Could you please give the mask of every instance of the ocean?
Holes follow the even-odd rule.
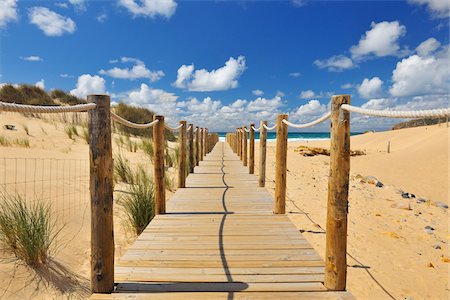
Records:
[[[321,140],[327,140],[331,137],[329,132],[289,132],[288,135],[288,141],[294,142],[298,141]],[[267,142],[275,142],[276,140],[276,132],[268,132]],[[219,132],[219,140],[221,141],[225,141],[225,138],[226,132]],[[255,141],[259,141],[259,132],[255,132]],[[362,134],[360,133],[351,133],[352,137],[354,135]]]

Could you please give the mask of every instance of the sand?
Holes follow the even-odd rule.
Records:
[[[0,193],[7,192],[12,194],[16,188],[29,202],[38,201],[50,202],[57,218],[57,228],[63,227],[57,241],[57,248],[48,267],[36,270],[26,266],[14,258],[12,254],[0,250],[0,299],[86,299],[90,294],[90,234],[89,177],[89,148],[83,137],[83,126],[77,126],[78,135],[71,140],[65,131],[66,127],[73,122],[83,124],[85,115],[80,114],[76,116],[72,114],[44,115],[40,118],[28,117],[14,113],[0,113],[0,135],[10,142],[10,146],[0,146]],[[135,238],[125,221],[122,209],[119,205],[114,205],[115,246],[116,258],[120,257]],[[128,151],[127,146],[119,143],[120,135],[116,133],[113,137],[113,154],[122,153],[135,167],[142,163],[151,173],[152,167],[150,159],[139,148],[136,153]],[[15,140],[28,139],[30,147],[18,146]],[[16,130],[12,131],[2,128],[6,124],[15,125]],[[118,183],[114,189],[127,190],[124,184]],[[173,179],[176,170],[171,167],[167,173]],[[140,143],[140,139],[131,137],[131,141]],[[115,202],[120,196],[117,191],[114,195]],[[29,134],[25,131],[24,124],[28,128]],[[168,198],[171,193],[167,190]],[[170,147],[175,146],[169,142]]]
[[[448,210],[436,206],[436,202],[448,203],[448,145],[449,129],[443,126],[424,127],[368,134],[352,137],[351,142],[352,148],[366,151],[368,155],[351,158],[351,173],[349,206],[348,265],[348,288],[357,299],[390,299],[389,293],[396,299],[443,299],[448,297],[448,265],[440,256],[449,256]],[[19,114],[1,113],[1,124],[16,124],[17,131],[0,130],[0,135],[12,140],[19,138],[29,138],[30,148],[14,146],[0,147],[0,167],[7,158],[12,160],[0,172],[0,190],[11,180],[33,182],[37,179],[43,182],[18,187],[33,197],[37,194],[51,200],[57,209],[62,211],[63,233],[58,243],[60,247],[48,269],[36,271],[20,264],[8,253],[0,253],[0,299],[82,299],[89,295],[90,220],[86,170],[84,164],[88,159],[88,146],[82,137],[82,126],[77,127],[80,135],[73,140],[69,139],[63,127],[72,119],[52,118],[43,119],[27,118]],[[325,251],[325,225],[329,156],[304,157],[294,152],[295,147],[303,143],[289,143],[288,166],[287,210],[291,219],[322,257]],[[116,257],[120,256],[135,238],[123,224],[120,207],[115,205],[115,231]],[[119,136],[115,134],[113,144],[114,152],[121,152],[135,165],[142,163],[151,168],[151,163],[141,150],[133,153],[118,145]],[[267,166],[267,187],[272,193],[274,188],[275,156],[275,144],[269,142]],[[374,176],[385,185],[381,188],[360,181],[361,176]],[[50,165],[47,161],[53,158],[63,160],[71,159],[77,162],[72,166]],[[416,198],[404,200],[398,190],[415,194]],[[15,158],[28,158],[27,172],[21,160],[16,164]],[[328,142],[322,141],[307,144],[326,147]],[[425,225],[435,229],[431,234],[424,232]],[[386,153],[387,141],[391,141],[391,154]],[[29,137],[21,124],[28,124]],[[425,203],[417,203],[418,198],[424,198]],[[20,170],[17,175],[13,172],[16,167]],[[411,210],[399,209],[409,206]],[[175,169],[168,172],[173,176]],[[36,168],[33,159],[37,159]]]
[[[367,155],[352,157],[351,161],[348,226],[348,289],[358,299],[391,299],[390,294],[396,299],[446,299],[449,295],[448,285],[449,263],[443,261],[449,254],[448,210],[436,206],[436,202],[448,203],[448,145],[449,129],[444,126],[431,126],[365,134],[351,138],[351,149],[366,150]],[[305,143],[290,143],[288,153],[287,200],[287,210],[291,219],[323,258],[325,251],[325,236],[327,189],[329,166],[329,156],[304,157],[293,151],[299,145],[329,147],[329,140]],[[275,143],[268,143],[267,186],[270,191],[274,192],[275,152]],[[358,175],[375,177],[385,185],[381,188],[367,183],[361,183]],[[415,194],[416,198],[410,199],[401,198],[400,190]],[[424,232],[425,225],[435,229],[431,234]],[[387,141],[391,142],[391,153],[387,153]],[[424,198],[425,203],[417,203],[418,198]],[[410,206],[411,210],[401,209]]]

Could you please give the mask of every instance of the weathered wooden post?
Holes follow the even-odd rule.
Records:
[[[239,137],[240,143],[240,159],[243,160],[243,132],[241,128],[239,129],[239,133],[240,139]]]
[[[243,137],[243,165],[246,166],[248,165],[248,135],[246,131],[246,126],[244,126],[242,127]]]
[[[328,189],[327,221],[326,226],[325,287],[330,290],[342,291],[346,289],[346,270],[347,224],[348,202],[349,173],[350,167],[350,112],[341,109],[341,104],[350,104],[350,95],[339,95],[331,97],[331,106],[330,169]]]
[[[195,141],[196,147],[195,145],[196,162],[196,166],[199,166],[200,156],[201,155],[200,150],[200,129],[197,125],[195,131]]]
[[[250,141],[249,160],[249,172],[250,174],[254,174],[254,167],[255,145],[255,140],[254,125],[256,124],[250,124],[250,129],[249,127],[250,133]]]
[[[387,153],[390,153],[390,141],[388,141],[387,146]]]
[[[206,128],[204,128],[203,133],[203,148],[202,153],[203,157],[205,157],[207,153],[208,145],[208,129]]]
[[[164,184],[165,176],[165,164],[164,159],[165,153],[164,148],[165,144],[164,129],[164,116],[155,115],[153,120],[159,120],[153,127],[154,156],[154,194],[155,210],[155,214],[165,214],[165,188]]]
[[[264,125],[267,125],[267,121],[261,121],[260,124],[260,141],[259,170],[259,187],[265,187],[266,162],[266,149],[267,131],[265,127],[264,129]]]
[[[189,154],[189,173],[193,173],[194,171],[195,164],[194,139],[194,128],[193,124],[189,124],[188,136]]]
[[[178,161],[178,188],[183,188],[185,187],[186,177],[186,136],[187,130],[186,125],[186,121],[180,121],[180,125],[182,125],[179,130],[179,149],[178,156],[179,154]]]
[[[287,147],[288,129],[287,125],[282,121],[289,118],[286,114],[278,115],[277,122],[277,127],[276,154],[276,178],[275,197],[274,214],[285,214],[286,185],[287,179],[286,177],[287,173]]]
[[[110,97],[107,95],[88,95],[87,102],[96,104],[96,108],[89,111],[89,144],[90,166],[90,186],[91,208],[91,289],[93,293],[111,293],[114,288],[114,240],[113,217],[113,166],[111,136],[110,103]]]
[[[241,131],[238,127],[237,129],[237,133],[238,145],[238,155],[241,160],[242,160],[242,144]]]

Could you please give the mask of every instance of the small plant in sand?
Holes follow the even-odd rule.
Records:
[[[27,125],[25,124],[21,124],[23,128],[27,135],[31,135],[29,133],[29,129]]]
[[[73,140],[75,139],[75,136],[78,136],[78,132],[76,126],[73,125],[69,125],[65,127],[65,131],[68,137]]]
[[[166,147],[165,152],[165,163],[166,167],[176,167],[178,162],[178,147],[171,149],[168,147]]]
[[[0,146],[10,146],[11,144],[11,143],[8,138],[4,137],[5,136],[0,135]]]
[[[46,135],[48,135],[48,134],[45,129],[41,126],[42,127],[40,127],[42,132]]]
[[[89,143],[89,133],[88,128],[84,127],[83,128],[83,138],[88,145]]]
[[[154,152],[153,141],[149,139],[143,139],[142,141],[141,148],[144,152],[150,159],[153,163],[154,157]]]
[[[28,264],[34,266],[39,264],[46,263],[55,246],[55,241],[62,228],[57,228],[54,216],[49,205],[39,202],[32,204],[27,204],[25,199],[18,195],[13,196],[9,195],[2,195],[0,198],[0,243],[4,249],[12,252],[17,258],[22,260]]]
[[[164,179],[164,184],[166,189],[170,191],[174,191],[175,189],[174,180],[170,175],[166,173]]]
[[[24,139],[16,139],[14,140],[14,144],[19,145],[17,146],[28,148],[30,147],[30,143],[28,139],[26,138],[22,138]]]
[[[134,178],[132,169],[131,168],[129,161],[125,158],[119,153],[119,154],[115,155],[114,160],[114,172],[116,179],[117,180],[126,183],[132,183]]]
[[[118,200],[118,204],[124,208],[127,223],[132,228],[133,232],[137,235],[141,234],[142,232],[150,222],[154,216],[154,197],[153,180],[144,169],[143,167],[139,167],[137,171],[133,174],[133,178],[132,182],[129,186],[129,192],[123,196]]]

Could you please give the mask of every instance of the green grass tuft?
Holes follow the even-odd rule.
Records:
[[[0,145],[3,146],[11,146],[11,143],[8,138],[1,135],[0,136]]]
[[[116,154],[114,158],[114,172],[116,179],[122,182],[127,183],[132,183],[134,179],[133,172],[130,165],[129,161],[120,154]]]
[[[33,266],[46,263],[54,248],[55,240],[62,228],[57,228],[50,206],[40,202],[32,204],[27,204],[25,199],[18,195],[14,196],[6,195],[2,195],[0,203],[0,242],[5,249],[10,251],[15,254],[17,258],[23,260],[29,265]]]

